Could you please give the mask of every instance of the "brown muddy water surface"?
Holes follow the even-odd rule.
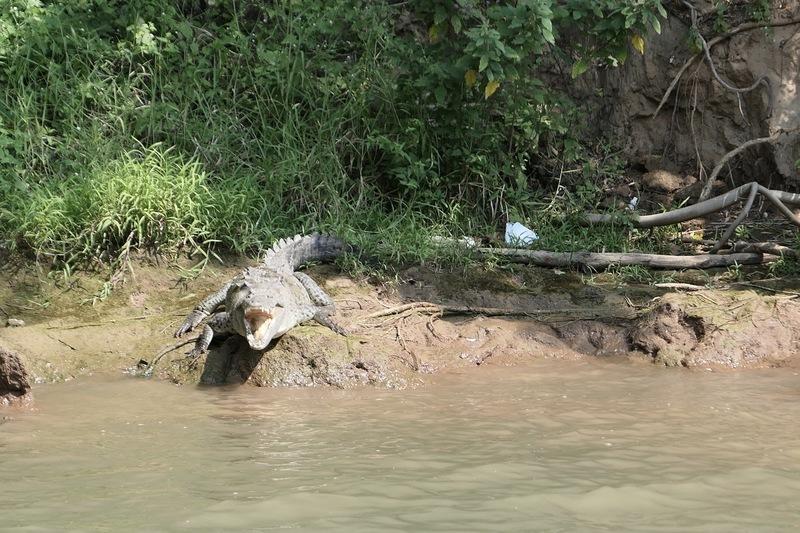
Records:
[[[800,526],[800,378],[796,370],[778,369],[712,373],[608,362],[542,360],[519,368],[488,367],[434,378],[432,383],[406,391],[366,388],[355,390],[310,389],[198,388],[137,379],[88,378],[36,388],[36,412],[15,414],[0,427],[0,531],[63,531],[266,530],[282,528],[354,531],[571,531],[596,529],[618,531],[796,531]]]

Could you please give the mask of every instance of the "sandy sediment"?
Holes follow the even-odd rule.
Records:
[[[521,365],[536,358],[616,357],[634,362],[652,362],[660,365],[718,369],[798,365],[800,318],[800,303],[789,291],[766,293],[749,288],[677,293],[646,286],[587,285],[577,276],[528,267],[515,267],[500,271],[437,272],[419,267],[406,270],[391,283],[355,282],[332,266],[318,266],[308,271],[337,301],[337,319],[351,334],[345,338],[315,324],[301,325],[273,343],[265,353],[254,352],[236,337],[214,343],[208,357],[195,363],[183,357],[190,345],[166,354],[152,375],[179,383],[246,383],[259,386],[355,386],[365,384],[402,388],[422,382],[427,374],[475,369],[485,365]],[[92,305],[84,302],[92,293],[91,280],[83,280],[84,287],[62,288],[19,276],[3,284],[4,313],[25,320],[26,326],[0,328],[0,345],[18,353],[35,383],[59,381],[97,372],[138,372],[162,350],[175,344],[172,335],[186,314],[205,296],[219,287],[242,267],[242,263],[208,268],[197,280],[177,284],[177,270],[142,263],[106,301]]]

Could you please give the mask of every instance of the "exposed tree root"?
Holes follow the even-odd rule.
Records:
[[[710,48],[730,38],[739,33],[759,28],[778,27],[796,24],[800,24],[800,17],[786,21],[765,23],[751,23],[743,24],[735,28],[730,31],[708,40],[705,48]],[[683,65],[673,79],[667,90],[664,94],[656,109],[650,117],[655,118],[668,100],[670,95],[677,85],[682,77],[689,68],[702,54],[698,53],[690,57]]]
[[[711,253],[716,253],[726,244],[728,240],[734,233],[736,229],[748,215],[758,192],[758,187],[751,185],[750,193],[744,206],[737,218],[733,221],[725,231],[719,241],[712,248]]]
[[[783,134],[789,134],[789,132],[781,130],[768,137],[753,139],[742,144],[724,155],[719,161],[706,180],[699,196],[699,201],[705,201],[710,195],[714,181],[724,166],[729,160],[748,148],[760,144],[768,143],[773,145]]]
[[[745,207],[746,212],[752,205],[750,198],[754,193],[754,189],[765,197],[793,224],[800,227],[800,219],[785,204],[800,205],[800,194],[768,189],[755,182],[750,182],[728,192],[693,205],[662,213],[640,216],[634,215],[629,219],[632,224],[641,228],[647,228],[675,224],[702,217],[729,207],[743,198],[747,194],[748,201]],[[587,224],[608,223],[619,221],[619,217],[614,215],[598,214],[586,214],[585,219]],[[740,216],[728,229],[723,237],[725,242],[744,217]],[[720,250],[724,242],[715,248]]]

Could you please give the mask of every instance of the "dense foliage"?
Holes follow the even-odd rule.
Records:
[[[354,239],[381,239],[385,251],[411,250],[429,232],[492,225],[506,215],[530,216],[538,204],[542,161],[578,159],[587,155],[579,141],[580,116],[558,85],[593,66],[617,66],[631,50],[644,51],[644,37],[666,15],[659,0],[457,0],[386,0],[228,1],[0,0],[0,229],[16,246],[71,264],[112,253],[124,245],[160,247],[219,242],[240,251],[267,244],[276,236],[312,228],[336,230]]]

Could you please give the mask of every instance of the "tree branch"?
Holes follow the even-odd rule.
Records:
[[[800,205],[800,194],[767,189],[755,182],[749,182],[726,193],[695,204],[667,212],[649,215],[634,215],[627,219],[622,219],[620,215],[589,213],[583,216],[585,223],[590,224],[610,223],[628,220],[636,227],[647,228],[681,223],[695,218],[699,218],[726,208],[735,203],[751,192],[753,186],[758,187],[758,191],[766,197],[794,224],[800,226],[800,219],[793,214],[786,204]]]
[[[703,201],[709,198],[715,179],[724,166],[729,160],[748,148],[760,144],[766,143],[773,144],[785,132],[780,130],[769,137],[764,137],[750,140],[744,143],[727,153],[722,157],[714,168],[704,184],[699,197],[699,201]]]
[[[747,216],[759,191],[758,186],[753,182],[752,182],[749,196],[742,210],[735,220],[730,225],[723,234],[719,241],[714,246],[711,251],[711,253],[716,253],[727,243],[728,239],[732,236],[736,229]]]

